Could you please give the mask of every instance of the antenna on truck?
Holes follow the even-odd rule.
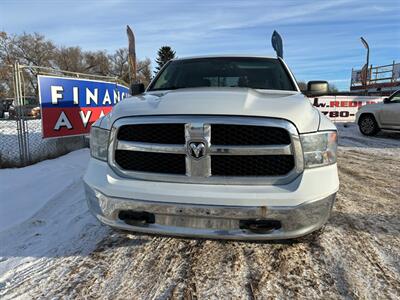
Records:
[[[278,57],[283,59],[283,42],[281,37],[279,33],[275,30],[274,31],[271,38],[271,42],[274,49]]]

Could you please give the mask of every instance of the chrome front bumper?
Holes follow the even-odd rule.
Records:
[[[328,219],[337,193],[321,199],[304,203],[297,206],[236,206],[202,205],[191,205],[185,204],[147,201],[132,199],[116,198],[105,195],[85,184],[88,205],[91,212],[103,223],[116,228],[138,232],[186,237],[211,238],[241,240],[263,240],[296,238],[312,232],[322,227]],[[271,220],[280,222],[280,228],[261,233],[248,229],[241,229],[239,223],[247,220]],[[145,212],[151,214],[154,218],[154,223],[138,224],[133,224],[120,219],[121,211]]]

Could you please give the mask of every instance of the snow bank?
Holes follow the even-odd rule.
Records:
[[[49,200],[55,197],[61,192],[65,191],[67,187],[81,180],[89,159],[89,149],[82,149],[58,158],[45,161],[24,168],[16,169],[0,169],[0,232],[20,223],[29,218],[42,208]]]

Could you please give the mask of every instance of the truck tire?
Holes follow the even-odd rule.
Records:
[[[376,121],[374,116],[371,114],[366,114],[361,116],[358,123],[360,132],[364,135],[371,136],[373,136],[377,134],[380,130],[380,129]]]

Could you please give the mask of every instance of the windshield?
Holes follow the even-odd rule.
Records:
[[[153,84],[149,87],[149,91],[174,89],[196,87],[245,87],[257,89],[282,90],[288,90],[292,91],[296,90],[292,81],[283,65],[278,59],[268,58],[221,57],[223,58],[205,58],[181,60],[171,61],[157,77]]]

